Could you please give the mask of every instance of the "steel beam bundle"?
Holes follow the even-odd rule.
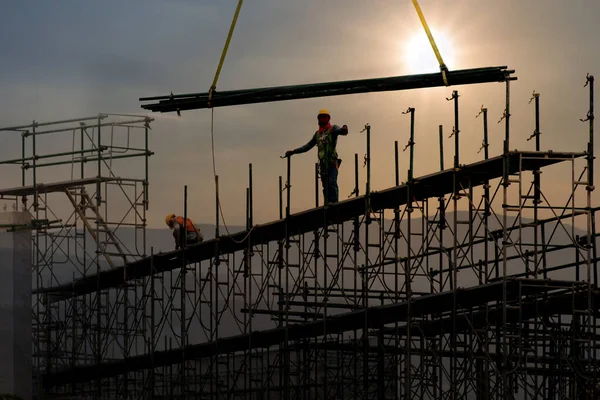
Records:
[[[244,90],[214,91],[211,99],[210,92],[159,96],[140,98],[141,102],[155,101],[155,103],[143,104],[142,108],[156,112],[170,112],[240,105],[303,99],[364,93],[394,91],[445,86],[441,72],[426,74],[323,83],[249,89]],[[510,76],[515,71],[507,70],[507,66],[482,68],[451,71],[447,73],[449,86],[454,86],[495,82],[505,82]]]

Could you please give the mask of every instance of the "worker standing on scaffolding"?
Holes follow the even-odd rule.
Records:
[[[185,229],[185,234],[183,234],[184,218],[180,216],[176,216],[175,214],[169,214],[166,218],[166,223],[173,231],[173,235],[175,242],[176,249],[184,248],[184,240],[186,245],[194,245],[202,242],[204,238],[201,232],[189,218],[186,218]]]
[[[337,139],[339,135],[345,136],[349,133],[346,124],[341,127],[330,124],[330,114],[328,110],[322,108],[317,115],[319,128],[307,144],[296,149],[287,151],[284,156],[290,157],[294,154],[304,153],[310,150],[316,145],[318,149],[319,167],[325,202],[330,204],[338,202],[338,187],[337,182],[338,172],[341,162],[336,151]]]

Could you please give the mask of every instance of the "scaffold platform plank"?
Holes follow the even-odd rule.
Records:
[[[66,181],[47,183],[39,183],[36,185],[23,186],[19,187],[4,189],[0,189],[0,198],[7,196],[25,196],[32,195],[36,193],[49,193],[63,191],[69,188],[104,182],[119,181],[121,178],[111,177],[91,177],[93,178],[78,179]]]
[[[327,206],[315,208],[292,215],[286,218],[254,227],[251,233],[244,231],[210,240],[186,249],[162,253],[133,262],[124,266],[79,279],[74,282],[55,287],[37,289],[34,293],[44,293],[49,296],[48,301],[53,302],[106,289],[120,286],[129,280],[151,276],[149,275],[181,268],[185,251],[185,262],[189,264],[211,259],[220,254],[228,254],[247,249],[249,240],[251,245],[265,244],[287,237],[314,231],[323,227],[325,220],[329,224],[341,223],[365,214],[369,201],[371,210],[376,211],[395,208],[406,204],[409,196],[414,200],[442,197],[455,191],[455,182],[459,189],[478,186],[503,176],[505,165],[508,165],[508,174],[516,173],[520,169],[524,171],[536,170],[546,166],[575,158],[584,157],[587,153],[545,152],[528,152],[514,151],[501,156],[463,166],[457,169],[450,169],[417,178],[413,182],[349,199]]]
[[[504,281],[440,293],[426,295],[399,303],[377,306],[332,316],[319,320],[224,338],[212,342],[190,345],[182,349],[155,352],[99,365],[86,365],[54,372],[44,376],[43,383],[46,388],[68,383],[72,384],[117,376],[129,372],[170,365],[184,360],[196,360],[218,355],[274,346],[280,343],[341,333],[366,327],[370,329],[379,329],[387,325],[429,315],[446,313],[455,309],[459,311],[486,304],[504,301],[513,301],[530,296],[539,296],[546,301],[552,297],[555,290],[561,295],[561,289],[574,288],[586,284],[581,282],[508,278]],[[561,309],[549,307],[548,311],[556,313]]]
[[[600,301],[600,292],[594,291],[588,299],[587,282],[541,281],[554,285],[545,287],[553,291],[553,295],[546,298],[536,296],[543,287],[543,283],[539,285],[529,286],[531,280],[524,280],[521,285],[522,295],[520,306],[516,308],[512,304],[505,311],[501,302],[491,306],[472,309],[464,308],[468,312],[458,311],[458,318],[454,318],[451,313],[447,313],[434,320],[426,321],[418,321],[411,324],[411,332],[416,335],[421,335],[425,337],[436,337],[441,332],[454,332],[458,333],[490,326],[497,326],[502,324],[503,322],[517,324],[521,321],[529,320],[539,315],[543,316],[560,314],[565,315],[571,315],[574,309],[590,309],[592,315],[598,316]],[[396,329],[391,327],[382,329],[383,335],[396,335]],[[401,326],[400,331],[407,328]]]

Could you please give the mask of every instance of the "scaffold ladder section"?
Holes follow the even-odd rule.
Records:
[[[98,251],[105,257],[111,268],[116,268],[111,257],[112,256],[121,257],[126,265],[128,263],[127,258],[117,238],[102,217],[97,207],[90,197],[84,187],[72,188],[65,189],[65,193],[93,239],[95,240],[98,246]],[[93,228],[90,222],[90,217],[97,225],[97,231]],[[110,252],[106,250],[112,245],[116,250],[116,252]],[[102,242],[101,237],[105,233],[106,240]],[[93,214],[89,217],[86,210],[90,210]]]

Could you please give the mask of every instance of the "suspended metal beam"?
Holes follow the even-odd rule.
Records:
[[[395,91],[445,86],[441,72],[426,74],[346,81],[261,88],[257,89],[235,90],[219,92],[215,91],[209,104],[209,93],[198,93],[160,96],[140,98],[140,102],[155,102],[142,105],[142,108],[155,112],[169,112],[259,103],[333,96],[373,92]],[[473,69],[450,71],[447,74],[449,86],[496,82],[503,82],[507,80],[517,80],[510,76],[515,70],[507,70],[505,66]]]

